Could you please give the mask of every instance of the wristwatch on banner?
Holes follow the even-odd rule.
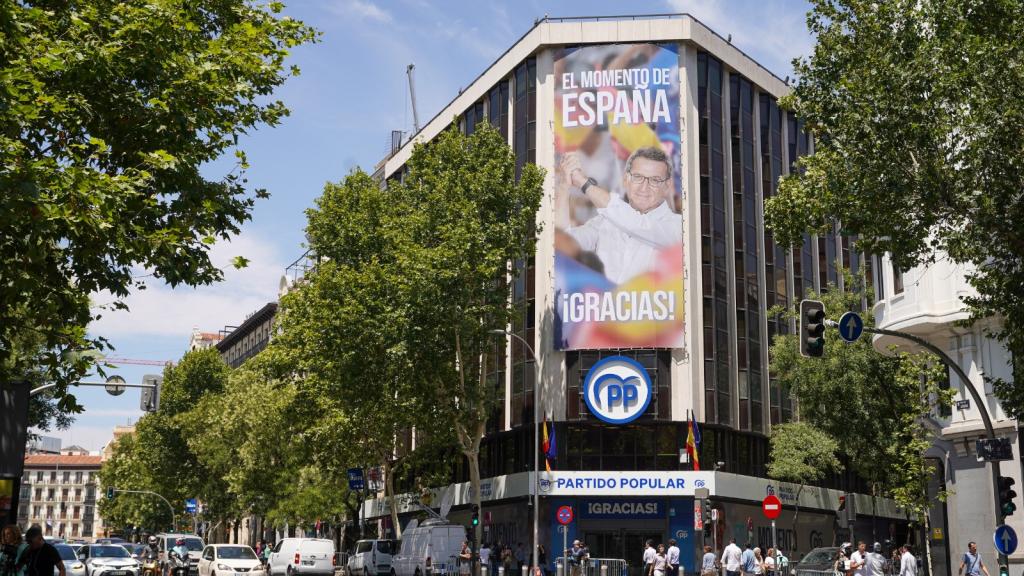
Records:
[[[597,184],[597,181],[592,177],[588,177],[584,184],[580,187],[580,191],[585,195],[590,186]]]

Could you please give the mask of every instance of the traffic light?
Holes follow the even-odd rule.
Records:
[[[1010,516],[1015,512],[1016,506],[1013,501],[1017,494],[1012,488],[1015,483],[1015,479],[1011,477],[1006,477],[1000,476],[998,479],[1000,509],[1003,516]]]
[[[113,487],[108,487],[106,490],[106,499],[109,500],[113,500],[115,497],[115,488]]]
[[[822,357],[824,350],[825,340],[824,336],[825,324],[825,314],[824,305],[821,301],[809,300],[801,300],[799,324],[801,342],[800,351],[803,357]]]
[[[1009,576],[1009,572],[1008,565],[1004,564],[1000,564],[999,567],[999,576]]]
[[[710,500],[705,499],[703,502],[703,530],[705,535],[710,535],[713,533],[712,518],[712,506]]]
[[[153,388],[143,388],[140,397],[140,410],[152,413],[158,411],[159,407],[160,395],[163,379],[162,375],[147,374],[142,377],[143,384],[153,385]]]
[[[472,516],[471,523],[474,528],[480,524],[480,520],[479,515],[480,509],[478,505],[474,504],[472,507]]]

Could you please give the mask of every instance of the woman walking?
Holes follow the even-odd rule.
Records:
[[[668,568],[668,562],[664,544],[659,544],[652,565],[653,576],[666,576]]]

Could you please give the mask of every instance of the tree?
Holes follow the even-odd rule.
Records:
[[[796,246],[806,228],[822,230],[837,219],[844,231],[858,236],[860,249],[877,254],[889,251],[901,269],[947,257],[968,269],[968,279],[978,295],[965,299],[975,320],[994,316],[999,328],[992,329],[1016,358],[1024,357],[1024,301],[1018,288],[1024,284],[1024,211],[1024,150],[1018,144],[1024,129],[1024,70],[1019,39],[1024,15],[1014,3],[955,1],[942,2],[841,0],[813,0],[807,24],[818,41],[811,56],[794,61],[797,77],[792,94],[782,101],[802,119],[815,139],[814,154],[801,160],[802,169],[782,180],[778,194],[766,202],[766,218],[779,244]],[[994,381],[995,389],[1008,413],[1024,418],[1024,393],[1020,393],[1024,362],[1013,362],[1013,382]]]
[[[0,269],[0,381],[13,380],[30,364],[37,363],[63,396],[66,384],[88,373],[93,361],[73,353],[107,345],[102,337],[88,338],[85,327],[100,315],[88,303],[92,293],[111,293],[122,309],[121,299],[140,286],[138,267],[173,285],[198,285],[220,280],[221,272],[208,258],[209,245],[238,233],[240,224],[249,218],[255,198],[247,190],[245,153],[237,147],[237,138],[262,125],[276,126],[289,110],[270,96],[297,68],[283,65],[289,49],[314,39],[314,32],[302,23],[281,15],[281,2],[257,5],[245,0],[102,0],[70,3],[30,0],[0,3],[0,70],[5,88],[0,109]],[[200,169],[235,148],[237,167],[222,179],[209,179]],[[43,354],[28,357],[14,344],[29,331],[41,337]]]
[[[799,512],[799,498],[805,486],[822,480],[828,474],[840,471],[842,467],[838,459],[839,446],[835,439],[806,422],[791,422],[773,427],[770,440],[771,458],[768,467],[768,476],[775,479],[799,484],[795,499],[795,510],[793,520],[793,530],[796,534]],[[794,541],[794,548],[791,552],[794,557],[798,551],[798,542]]]
[[[105,487],[112,487],[122,489],[147,489],[151,482],[138,458],[140,447],[134,435],[122,435],[114,444],[112,457],[104,461],[99,473],[100,494],[97,495],[99,512],[108,527],[122,527],[132,525],[154,532],[172,527],[172,519],[166,505],[161,501],[150,496],[125,493],[116,494],[114,500],[109,500],[104,497]]]
[[[824,357],[807,359],[800,355],[798,335],[776,336],[770,349],[770,369],[779,386],[789,388],[799,407],[800,419],[821,437],[833,439],[849,467],[862,478],[880,487],[883,494],[892,498],[916,517],[921,518],[930,505],[927,493],[927,478],[931,473],[923,454],[930,444],[935,411],[951,405],[952,393],[939,387],[946,377],[945,367],[929,354],[908,354],[890,350],[888,355],[874,351],[870,338],[863,338],[848,344],[830,332],[826,337]],[[807,296],[823,300],[828,318],[837,318],[844,312],[859,308],[862,294],[854,291],[841,292],[831,285],[827,293]],[[802,467],[784,452],[773,451],[771,468],[778,472],[800,473]],[[862,311],[865,326],[873,326],[871,311]],[[848,274],[846,286],[856,286]]]
[[[536,218],[542,195],[544,170],[527,163],[517,180],[515,156],[499,133],[485,123],[467,138],[454,125],[429,143],[416,146],[408,163],[409,170],[404,182],[388,187],[406,206],[403,217],[413,239],[403,260],[406,276],[414,285],[408,310],[411,326],[407,345],[431,403],[450,412],[447,420],[453,427],[460,452],[467,458],[474,503],[480,505],[479,447],[494,400],[495,387],[487,381],[486,358],[494,342],[493,330],[505,330],[513,318],[508,281],[512,264],[533,256],[536,237]],[[481,527],[476,527],[476,542],[481,540]]]

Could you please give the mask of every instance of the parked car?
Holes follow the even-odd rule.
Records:
[[[399,552],[392,557],[390,576],[432,576],[457,574],[458,570],[453,561],[461,552],[463,542],[467,540],[465,526],[450,523],[445,520],[430,518],[420,524],[407,527],[403,533]]]
[[[361,540],[356,543],[352,553],[349,557],[347,563],[347,576],[373,576],[390,574],[392,557],[398,551],[399,540]]]
[[[79,557],[85,565],[86,576],[139,576],[140,564],[132,558],[126,549],[118,544],[94,544],[81,547]]]
[[[189,576],[198,576],[198,565],[201,553],[205,547],[204,541],[194,534],[172,533],[162,533],[157,535],[160,558],[161,568],[165,576],[169,576],[168,572],[167,557],[167,552],[174,548],[177,538],[183,538],[185,547],[189,550]]]
[[[300,538],[284,538],[278,542],[272,551],[269,560],[269,572],[271,576],[291,576],[315,574],[333,576],[334,570],[335,548],[332,540],[324,539]]]
[[[75,551],[74,547],[66,544],[58,544],[54,545],[58,552],[65,567],[66,576],[86,576],[85,565],[79,559]],[[55,575],[59,574],[59,570],[55,567],[54,572]]]
[[[198,568],[198,576],[236,576],[240,574],[250,574],[255,572],[262,576],[263,571],[261,562],[251,547],[246,545],[223,544],[207,545],[202,553]]]
[[[813,549],[809,552],[796,564],[791,564],[790,576],[818,576],[822,571],[831,572],[838,555],[839,547],[819,547]]]

